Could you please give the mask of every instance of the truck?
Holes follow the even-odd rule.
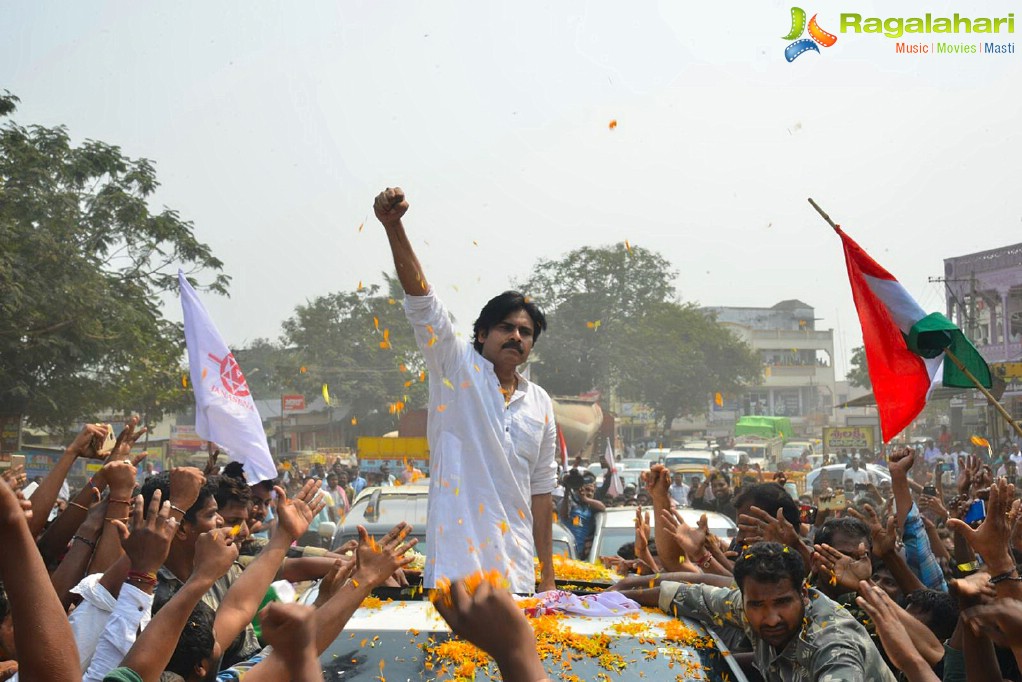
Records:
[[[750,464],[759,464],[763,469],[776,468],[781,456],[784,442],[780,436],[770,437],[762,437],[751,435],[737,436],[733,449],[746,453]]]

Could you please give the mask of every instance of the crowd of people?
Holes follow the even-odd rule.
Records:
[[[378,195],[374,209],[385,229],[417,342],[430,371],[430,501],[422,576],[408,569],[417,541],[404,521],[377,540],[359,528],[359,539],[332,551],[302,544],[317,524],[344,519],[356,495],[368,485],[416,482],[423,475],[412,468],[363,476],[357,467],[286,468],[278,479],[250,482],[238,461],[220,469],[214,452],[205,470],[185,466],[158,473],[130,454],[142,430],[133,417],[96,473],[69,492],[58,513],[51,515],[76,459],[93,456],[106,431],[88,424],[26,499],[24,469],[5,470],[0,486],[0,679],[39,681],[323,680],[319,657],[374,588],[420,581],[453,632],[490,653],[506,680],[533,682],[547,677],[528,618],[511,594],[555,590],[552,538],[557,491],[559,513],[584,553],[597,517],[611,505],[635,505],[635,539],[606,561],[622,575],[610,589],[637,603],[705,623],[727,646],[752,680],[850,680],[1022,680],[1022,580],[1016,566],[1022,551],[1022,515],[1014,481],[1022,456],[1015,440],[991,453],[981,438],[969,452],[945,430],[919,448],[840,454],[840,476],[820,476],[802,494],[784,472],[723,463],[690,481],[655,462],[643,473],[642,486],[612,497],[577,470],[557,473],[554,409],[547,392],[519,372],[547,323],[536,304],[519,292],[504,292],[485,304],[468,343],[458,339],[446,309],[427,280],[401,222],[409,206],[401,189],[390,188]],[[319,581],[313,606],[273,598],[276,579],[298,586]],[[725,540],[710,532],[710,513],[726,516],[737,523],[736,537]],[[680,506],[705,511],[696,524],[686,523]],[[866,465],[887,469],[879,478]]]

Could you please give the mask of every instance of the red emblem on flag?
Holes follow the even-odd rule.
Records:
[[[251,395],[242,371],[234,358],[233,353],[229,353],[222,359],[215,357],[211,352],[208,357],[219,365],[219,374],[223,387],[231,394],[240,397],[246,397]]]

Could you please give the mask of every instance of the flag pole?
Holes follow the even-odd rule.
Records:
[[[949,348],[945,348],[944,353],[966,376],[974,384],[976,388],[982,392],[989,402],[1007,422],[1014,430],[1018,436],[1022,437],[1022,427],[1011,416],[999,401],[995,398],[957,357],[952,352]]]
[[[1022,427],[1011,416],[1003,406],[982,384],[954,354],[949,348],[945,348],[943,352],[967,377],[983,394],[989,402],[1008,423],[1021,438],[1022,436]],[[838,231],[838,226],[822,208],[810,197],[808,201],[812,206],[831,227]]]
[[[837,230],[840,228],[821,207],[810,197],[808,201],[812,206],[821,216],[833,229]]]

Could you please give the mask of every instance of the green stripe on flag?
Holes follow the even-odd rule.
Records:
[[[979,381],[985,388],[991,388],[992,380],[988,365],[978,351],[960,329],[955,326],[948,318],[939,313],[933,313],[914,324],[906,340],[909,350],[925,358],[936,358],[948,348]],[[951,360],[945,360],[942,382],[944,386],[963,388],[975,388],[973,383]]]

